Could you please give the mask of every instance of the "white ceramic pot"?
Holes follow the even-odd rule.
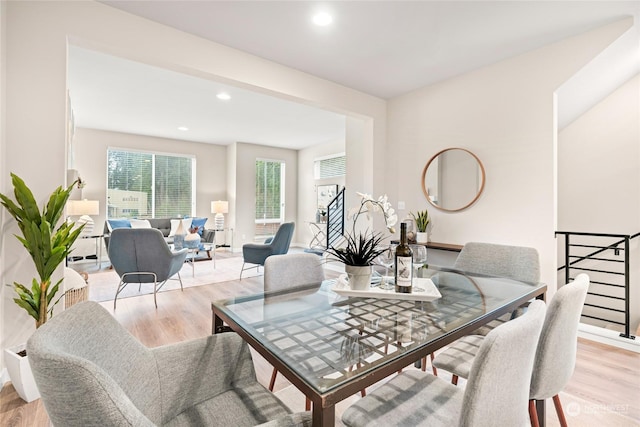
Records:
[[[23,344],[18,346],[5,349],[5,362],[12,384],[21,398],[27,402],[30,402],[40,398],[40,395],[35,382],[27,356],[23,357],[17,354],[26,348]]]
[[[423,244],[429,243],[428,242],[428,233],[426,232],[417,232],[416,235],[416,243]]]
[[[347,274],[349,281],[349,285],[352,290],[365,290],[369,289],[371,282],[372,269],[370,265],[366,266],[357,266],[345,265],[345,271]]]

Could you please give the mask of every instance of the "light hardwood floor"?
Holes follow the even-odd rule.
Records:
[[[562,395],[570,426],[596,426],[601,427],[640,426],[640,355],[608,346],[581,339],[578,344],[577,363],[575,373]],[[101,303],[105,308],[112,312],[119,322],[145,345],[153,347],[205,336],[211,333],[211,301],[235,296],[252,294],[261,291],[263,286],[262,277],[254,277],[246,279],[187,288],[182,291],[169,291],[158,294],[158,310],[154,308],[152,294],[118,300],[117,311],[113,313],[112,302]],[[49,426],[49,420],[40,399],[27,404],[18,397],[9,383],[0,391],[0,426],[31,427]],[[253,351],[258,380],[265,385],[269,383],[272,367]],[[558,425],[552,407],[548,402],[548,426]],[[279,374],[275,390],[282,390],[291,384]],[[334,274],[328,270],[328,276]]]

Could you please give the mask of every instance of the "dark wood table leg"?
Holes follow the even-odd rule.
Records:
[[[335,424],[335,406],[330,406],[322,409],[319,405],[314,404],[312,412],[312,425],[315,427],[333,427]]]
[[[212,334],[215,334],[221,331],[223,327],[223,320],[217,316],[216,315],[215,311],[212,311]]]
[[[545,412],[545,401],[544,399],[542,400],[536,400],[536,404],[535,402],[537,415],[538,417],[539,427],[545,427],[546,423]]]

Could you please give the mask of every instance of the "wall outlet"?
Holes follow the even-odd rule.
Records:
[[[246,234],[242,234],[242,240],[245,241],[246,239]]]
[[[403,201],[398,201],[397,205],[397,209],[400,210],[406,209],[405,208],[405,202]]]

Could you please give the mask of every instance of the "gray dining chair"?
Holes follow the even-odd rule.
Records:
[[[186,259],[188,249],[172,252],[165,240],[161,230],[150,228],[120,228],[112,230],[108,252],[110,262],[120,278],[114,299],[114,311],[116,307],[117,297],[129,283],[138,283],[140,288],[142,283],[154,283],[154,302],[157,309],[157,293],[170,278],[177,274],[182,290],[183,286],[179,273]]]
[[[481,274],[508,278],[520,281],[538,283],[540,276],[540,269],[539,256],[536,248],[479,242],[468,242],[462,249],[453,266],[457,270],[473,274]],[[513,312],[502,316],[473,332],[473,335],[485,335],[497,326],[522,314],[522,310],[518,309]],[[452,356],[447,355],[436,357],[430,354],[434,374],[436,375],[442,361]],[[468,342],[457,344],[456,356],[461,352],[467,352]],[[455,385],[459,379],[455,374],[451,379]],[[426,358],[422,358],[422,364],[426,367]]]
[[[568,382],[574,371],[577,347],[577,332],[582,310],[589,286],[589,277],[585,274],[579,274],[574,281],[561,287],[556,293],[549,304],[544,324],[537,349],[531,383],[529,406],[529,413],[533,427],[538,425],[537,413],[535,409],[535,401],[553,398],[554,403],[561,425],[566,427],[566,422],[558,394]],[[454,345],[438,355],[435,359],[434,363],[437,368],[447,371],[460,378],[469,378],[475,357],[486,337],[478,335],[469,335],[457,341]]]
[[[543,301],[535,300],[523,316],[501,325],[489,332],[482,344],[474,361],[466,388],[457,387],[438,377],[415,370],[406,370],[364,397],[345,411],[342,417],[343,424],[351,427],[392,426],[458,426],[493,427],[497,425],[510,426],[524,426],[530,423],[525,409],[527,404],[536,347],[547,309]]]
[[[271,256],[285,254],[288,252],[295,228],[295,222],[291,222],[281,224],[273,238],[269,238],[263,244],[253,243],[244,244],[242,248],[243,254],[243,264],[239,279],[242,279],[242,273],[246,270],[253,268],[258,268],[264,265],[266,259]],[[244,267],[248,263],[256,265]]]
[[[317,255],[309,253],[301,253],[297,254],[292,254],[274,255],[267,258],[264,264],[264,290],[265,294],[276,292],[303,286],[314,285],[320,285],[325,278],[324,270],[322,261]],[[277,375],[277,370],[274,366],[268,389],[273,392]],[[310,402],[307,398],[306,406],[307,410],[310,408]]]
[[[584,303],[587,295],[590,282],[588,275],[580,274],[571,282],[563,286],[557,291],[549,305],[545,321],[537,349],[530,389],[530,395],[529,410],[532,427],[538,427],[539,423],[535,409],[535,401],[553,398],[556,412],[562,427],[567,427],[566,421],[559,396],[559,392],[564,388],[573,374],[576,360],[578,328]]]
[[[263,424],[270,426],[311,426],[310,413],[292,413],[284,404],[257,381],[249,346],[236,333],[224,333],[155,348],[147,348],[126,331],[114,317],[98,303],[89,301],[77,304],[57,315],[36,331],[27,342],[29,361],[46,410],[54,426],[251,426]]]

